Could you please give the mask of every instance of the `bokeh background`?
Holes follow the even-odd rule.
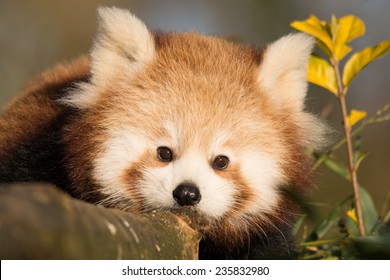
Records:
[[[151,29],[175,31],[197,31],[203,33],[231,38],[247,43],[262,45],[293,31],[289,24],[295,20],[305,20],[311,13],[328,22],[332,14],[338,17],[349,14],[359,16],[366,23],[366,35],[351,44],[355,51],[390,38],[390,0],[223,0],[124,0],[120,1],[40,0],[29,1],[15,0],[0,0],[0,109],[33,78],[46,69],[60,61],[71,59],[88,52],[96,29],[96,9],[99,5],[124,7],[129,9],[145,22]],[[371,152],[360,168],[359,181],[372,194],[378,210],[380,209],[390,188],[390,122],[368,127],[363,134],[363,149]],[[347,98],[348,109],[367,110],[370,116],[385,104],[390,102],[390,54],[368,66],[357,78],[350,87]],[[332,208],[342,197],[351,193],[350,184],[324,168],[319,175],[318,189],[314,194],[313,199],[324,204],[326,208]],[[319,114],[326,112],[326,117],[336,132],[336,138],[341,138],[341,119],[336,98],[326,91],[310,85],[307,104],[310,110]],[[339,157],[345,158],[343,150]]]

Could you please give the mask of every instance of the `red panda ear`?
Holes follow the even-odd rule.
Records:
[[[113,75],[117,71],[128,71],[131,73],[138,70],[143,65],[154,57],[155,48],[153,35],[149,31],[143,22],[130,13],[129,11],[113,7],[112,8],[100,7],[98,10],[98,32],[91,55],[92,61],[92,75],[96,77],[97,83],[109,75]]]
[[[118,76],[118,74],[124,74],[130,77],[142,69],[146,63],[153,59],[155,52],[155,45],[153,36],[142,21],[137,18],[127,10],[116,8],[99,7],[98,12],[98,30],[91,53],[91,80],[87,83],[80,83],[75,91],[63,101],[69,105],[79,108],[88,108],[99,98],[99,92],[112,85],[112,79]]]
[[[307,90],[307,66],[309,57],[314,45],[315,41],[312,37],[301,33],[290,34],[279,39],[267,47],[264,53],[262,62],[259,70],[258,79],[261,89],[267,93],[271,99],[283,106],[291,107],[295,109],[302,110],[304,105],[304,100]]]

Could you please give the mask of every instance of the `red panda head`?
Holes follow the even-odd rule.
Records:
[[[97,192],[100,196],[98,203],[131,211],[178,211],[190,209],[205,221],[204,234],[217,238],[236,240],[254,231],[266,234],[267,229],[285,221],[292,211],[280,192],[280,187],[285,185],[302,189],[308,182],[308,168],[310,161],[304,150],[309,146],[317,147],[323,139],[323,124],[304,110],[304,100],[307,88],[306,69],[308,58],[314,43],[312,38],[303,34],[288,35],[260,50],[193,33],[152,34],[141,21],[127,11],[114,8],[100,8],[99,13],[99,29],[91,55],[91,76],[88,82],[82,83],[62,102],[78,109],[79,113],[67,127],[68,156],[67,161],[70,176],[81,193]]]

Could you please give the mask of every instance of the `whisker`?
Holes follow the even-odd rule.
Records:
[[[269,226],[270,225],[278,231],[283,238],[285,242],[286,247],[288,255],[290,256],[291,255],[289,245],[289,243],[286,237],[282,231],[277,227],[271,219],[267,218],[268,222]]]

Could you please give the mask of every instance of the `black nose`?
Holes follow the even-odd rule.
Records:
[[[201,199],[201,195],[198,188],[193,184],[189,183],[183,183],[179,185],[178,185],[174,191],[173,192],[173,196],[174,198],[180,206],[190,206],[195,205],[199,203]]]

